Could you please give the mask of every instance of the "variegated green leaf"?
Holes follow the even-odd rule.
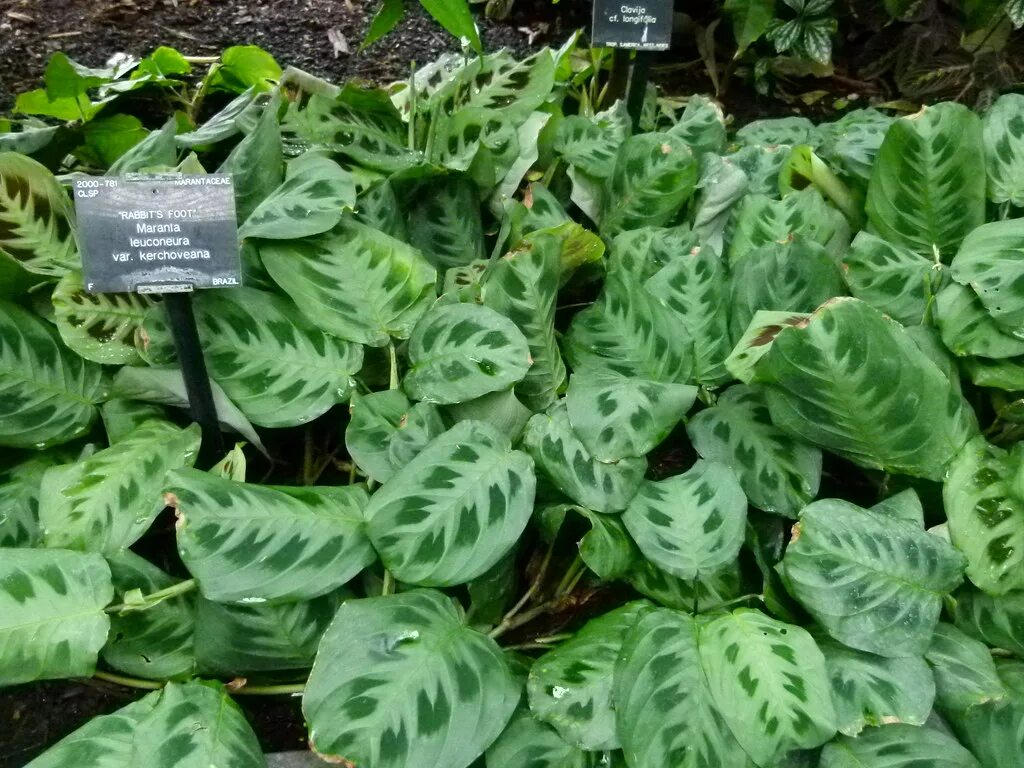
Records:
[[[908,249],[885,241],[875,235],[863,231],[858,233],[843,260],[843,272],[852,295],[905,325],[918,325],[924,320],[930,297],[937,294],[944,280],[944,274],[934,260]]]
[[[278,119],[280,99],[276,94],[263,108],[256,121],[255,126],[232,150],[217,172],[231,174],[239,223],[245,222],[256,208],[280,186],[284,179],[284,171],[281,129]],[[173,133],[170,142],[170,150],[174,150]],[[174,121],[170,121],[173,131]]]
[[[706,766],[728,766],[732,768],[753,768],[753,764],[733,735],[712,699],[700,662],[697,620],[684,613],[666,609],[659,609],[646,614],[627,632],[615,670],[613,693],[618,730],[627,764],[632,768],[702,768]]]
[[[999,97],[983,117],[983,134],[988,186],[988,198],[995,203],[1010,203],[1019,207],[1024,205],[1024,95],[1013,93],[1008,93]]]
[[[536,719],[527,708],[520,707],[498,739],[486,751],[486,768],[597,768],[600,764],[596,755],[584,751],[567,743],[554,729]]]
[[[607,192],[600,222],[602,231],[610,236],[625,230],[648,226],[663,226],[671,220],[694,192],[698,178],[698,164],[691,150],[681,139],[667,133],[648,133],[627,138],[619,148],[612,173],[607,183]]]
[[[403,382],[404,390],[414,399],[445,404],[464,402],[489,393],[506,389],[521,381],[532,363],[529,346],[523,334],[512,321],[490,308],[474,304],[437,305],[427,312],[413,330],[409,344],[410,367]]]
[[[941,538],[923,530],[921,524],[894,513],[888,507],[864,509],[842,500],[823,500],[810,504],[801,512],[798,532],[786,551],[780,568],[789,590],[832,637],[850,647],[888,657],[922,655],[926,650],[942,609],[942,601],[962,580],[964,557]],[[894,497],[907,503],[914,502],[910,497]]]
[[[488,424],[464,420],[426,445],[416,458],[372,496],[366,512],[367,531],[386,568],[399,580],[411,584],[444,586],[465,583],[485,572],[506,554],[521,535],[531,515],[536,482],[531,457],[512,449],[510,440]]]
[[[405,339],[434,298],[435,272],[418,251],[376,230],[351,220],[346,220],[329,232],[306,240],[266,242],[259,251],[266,269],[314,325],[341,338],[374,346],[386,346],[390,337]]]
[[[1024,753],[1024,703],[1019,695],[1008,700],[989,702],[971,708],[962,713],[949,713],[953,728],[960,740],[976,757],[982,768],[1003,768]],[[975,768],[976,764],[969,763],[969,768]]]
[[[229,291],[206,291],[195,298],[194,311],[209,374],[252,423],[268,427],[282,427],[303,424],[321,415],[334,405],[347,399],[354,384],[352,377],[361,367],[363,358],[362,347],[343,341],[319,329],[287,300],[268,292],[242,287]],[[163,312],[149,314],[145,324],[147,358],[162,363],[174,359],[174,344]]]
[[[170,470],[192,466],[197,456],[200,442],[200,430],[196,424],[184,429],[163,421],[148,421],[119,441],[83,460],[49,469],[44,477],[39,502],[39,521],[46,546],[98,552],[109,555],[124,551],[146,532],[164,506],[162,495],[165,477]]]
[[[866,186],[870,178],[872,168],[886,133],[894,118],[875,109],[874,108],[849,111],[836,121],[818,126],[817,131],[822,140],[818,151],[822,156],[838,167],[861,186]]]
[[[953,737],[932,728],[898,724],[893,724],[870,730],[856,738],[843,736],[826,746],[822,753],[820,768],[907,768],[914,766],[933,768],[979,768],[978,760]]]
[[[413,430],[406,432],[403,438],[403,447],[392,452],[392,446],[401,430],[409,425],[413,406],[401,390],[387,390],[364,395],[353,393],[350,410],[351,416],[345,433],[346,449],[361,470],[377,482],[384,482],[391,478],[401,466],[395,463],[395,456],[407,454],[412,447],[417,453],[431,439],[439,435],[442,430],[436,432],[432,429],[436,423],[432,418],[414,421]],[[429,407],[423,416],[433,412],[431,404],[422,404]],[[424,431],[419,426],[428,427]]]
[[[504,390],[485,395],[465,402],[449,406],[443,410],[452,422],[471,420],[486,422],[516,443],[534,412],[521,403],[512,390]],[[429,407],[439,410],[430,404],[420,402],[419,407]]]
[[[101,653],[104,662],[114,669],[130,676],[156,680],[185,679],[195,674],[196,664],[193,642],[196,604],[195,594],[182,594],[162,601],[143,610],[112,614],[110,618],[110,632]],[[118,602],[124,602],[126,592],[136,589],[148,594],[171,587],[179,582],[146,560],[130,551],[125,551],[108,558]]]
[[[631,132],[627,114],[623,120],[624,103],[620,102],[613,109],[592,119],[579,115],[567,116],[558,126],[553,148],[568,165],[576,167],[595,179],[605,179],[612,174],[619,149]]]
[[[973,588],[965,587],[955,594],[954,620],[957,627],[991,646],[1006,649],[1020,657],[1024,657],[1024,591],[1011,592],[1004,595],[993,597]]]
[[[757,611],[741,609],[720,617],[701,627],[698,640],[701,662],[713,700],[736,739],[756,765],[769,765],[793,749],[817,747],[832,738],[836,731],[836,715],[831,701],[829,683],[823,657],[810,635],[802,628],[777,621]]]
[[[114,597],[108,565],[99,554],[74,552],[57,549],[26,549],[0,549],[0,657],[0,687],[29,681],[92,675],[98,654],[107,637],[109,620],[103,609]]]
[[[516,387],[516,391],[527,406],[536,411],[544,410],[552,403],[565,381],[566,372],[556,338],[555,325],[556,302],[561,272],[561,239],[551,232],[540,231],[530,235],[504,257],[492,263],[481,279],[482,303],[512,320],[526,338],[532,362],[524,378]]]
[[[38,510],[42,479],[46,470],[60,462],[61,457],[53,454],[42,453],[0,469],[0,547],[28,547],[40,545],[42,536],[39,529]]]
[[[644,556],[662,570],[683,579],[696,579],[703,573],[713,572],[735,559],[743,543],[746,520],[746,498],[734,473],[726,465],[713,462],[699,461],[687,472],[659,481],[645,481],[623,513],[623,521]]]
[[[623,458],[644,456],[661,442],[679,422],[695,401],[697,393],[695,386],[652,381],[629,377],[612,371],[593,370],[582,374],[573,374],[565,400],[569,421],[575,434],[593,457],[602,462],[616,462]]]
[[[66,350],[46,323],[21,307],[0,301],[0,446],[39,448],[66,442],[86,432],[94,421],[97,411],[94,405],[106,396],[101,369]]]
[[[572,512],[586,519],[590,528],[577,542],[580,557],[586,566],[602,580],[611,580],[625,577],[632,572],[640,557],[635,545],[618,516],[601,514],[575,504],[554,504],[541,509],[538,515],[545,538],[549,540],[555,540],[567,516]]]
[[[981,120],[964,105],[948,102],[924,108],[914,115],[896,120],[888,130],[873,167],[867,195],[867,215],[872,230],[886,240],[930,257],[935,255],[948,263],[965,236],[985,220],[985,177],[979,170],[985,166]]]
[[[767,512],[793,517],[817,495],[822,473],[822,455],[818,448],[791,437],[773,425],[762,393],[758,389],[743,385],[736,385],[726,390],[713,406],[698,413],[689,420],[686,431],[698,453],[707,460],[724,464],[733,470],[751,504]]]
[[[754,381],[764,384],[772,421],[784,431],[835,452],[863,466],[932,479],[941,479],[946,465],[977,431],[973,413],[943,373],[900,325],[856,299],[834,299],[799,324],[779,330],[766,355],[757,363]]]
[[[728,246],[728,263],[732,265],[758,247],[795,238],[821,245],[835,258],[845,253],[849,240],[849,226],[842,214],[829,206],[814,187],[809,188],[788,195],[779,201],[762,194],[748,194],[736,213],[734,228]]]
[[[144,423],[151,420],[167,420],[167,412],[162,406],[124,398],[116,397],[106,401],[100,406],[101,417],[109,444],[113,444],[123,439]]]
[[[712,249],[719,254],[725,254],[725,234],[733,213],[734,208],[747,192],[749,185],[749,178],[731,159],[711,154],[704,154],[701,159],[701,176],[698,186],[698,196],[694,212],[693,229],[704,246]]]
[[[79,768],[134,768],[141,765],[180,768],[263,768],[266,762],[258,741],[238,706],[231,700],[224,688],[218,685],[196,681],[182,684],[172,683],[113,713],[97,717],[63,739],[29,764],[33,768],[62,768],[73,765]]]
[[[412,459],[416,457],[429,442],[447,430],[439,407],[431,403],[421,402],[412,405],[400,419],[388,447],[388,455],[391,465],[399,470],[407,465]]]
[[[992,657],[986,645],[949,624],[941,623],[937,626],[926,655],[928,664],[932,667],[937,694],[937,704],[944,711],[960,712],[985,702],[1003,699],[1006,695],[1006,689],[999,677]]]
[[[407,199],[407,225],[409,242],[419,249],[430,263],[439,270],[467,264],[484,256],[484,241],[479,194],[472,181],[462,174],[426,180]]]
[[[377,768],[412,768],[429,765],[450,768],[466,768],[498,737],[512,716],[521,692],[496,642],[466,626],[463,615],[447,596],[432,590],[417,590],[396,595],[344,602],[320,644],[318,654],[303,696],[303,712],[309,727],[311,748],[330,761]]]
[[[629,457],[610,463],[600,461],[590,454],[572,428],[564,400],[559,400],[546,413],[534,415],[527,424],[523,437],[523,447],[533,458],[539,470],[566,496],[587,508],[606,513],[623,510],[639,487],[647,468],[647,460],[642,457]]]
[[[14,261],[30,272],[57,278],[80,266],[74,231],[74,215],[68,196],[49,170],[30,158],[11,152],[0,152],[0,255]]]
[[[232,605],[217,603],[199,597],[194,621],[195,635],[195,660],[200,674],[228,676],[242,676],[254,672],[311,668],[320,639],[333,618],[339,601],[333,593],[310,600],[273,605],[263,604]]]
[[[748,384],[753,381],[758,363],[768,354],[777,335],[786,327],[804,327],[810,318],[810,314],[761,310],[756,312],[750,324],[739,339],[725,362],[726,368],[739,380]]]
[[[361,223],[399,240],[407,241],[406,223],[393,185],[389,179],[384,179],[361,191],[357,199],[356,210],[356,219]]]
[[[724,148],[726,138],[725,117],[722,109],[717,103],[706,97],[694,93],[687,100],[686,105],[677,122],[667,132],[679,137],[690,147],[696,157],[706,153],[719,154]]]
[[[239,236],[243,238],[257,237],[279,240],[296,239],[326,232],[339,223],[345,210],[351,210],[356,204],[356,188],[351,174],[329,158],[316,153],[306,153],[290,161],[287,165],[284,182],[261,201],[239,230]]]
[[[1000,359],[1015,357],[1024,354],[1024,339],[1009,333],[988,314],[978,296],[969,288],[956,283],[949,283],[938,293],[935,303],[935,315],[944,345],[957,356],[974,355],[987,358]]]
[[[952,541],[967,557],[967,576],[976,586],[993,595],[1001,595],[1015,589],[1024,589],[1024,490],[1020,486],[1024,457],[1024,445],[1018,444],[1009,452],[988,443],[981,437],[969,442],[952,463],[943,490],[943,499]]]
[[[644,601],[635,601],[590,621],[570,640],[539,658],[530,671],[527,686],[530,708],[537,718],[553,727],[563,739],[575,746],[588,751],[619,748],[612,695],[613,673],[626,633],[651,607]]]
[[[88,360],[103,364],[139,364],[141,360],[138,349],[138,334],[147,313],[154,305],[154,301],[145,295],[121,293],[90,293],[85,290],[81,272],[75,271],[67,272],[57,284],[52,296],[56,326],[65,344],[72,350]]]
[[[1019,338],[1024,336],[1024,270],[1021,266],[1024,261],[1024,219],[1011,219],[983,225],[967,234],[951,265],[950,274],[955,281],[969,288],[977,295],[988,314],[1003,330]]]
[[[736,139],[746,145],[759,146],[786,145],[791,146],[809,144],[814,146],[817,142],[815,134],[817,130],[811,120],[805,117],[797,115],[762,119],[752,121],[740,128],[736,133]]]
[[[663,571],[644,558],[639,558],[632,570],[625,575],[625,579],[637,592],[666,607],[687,612],[702,612],[720,605],[741,595],[741,578],[738,562],[731,563],[715,571],[702,573],[694,580],[682,580]]]
[[[832,701],[836,711],[838,731],[849,736],[857,736],[866,728],[891,723],[904,723],[921,727],[928,719],[935,696],[935,682],[928,664],[921,657],[888,658],[855,650],[830,640],[819,640],[818,645],[824,656],[831,687]]]
[[[333,487],[280,487],[260,486],[223,479],[194,470],[181,470],[170,473],[165,484],[165,501],[176,510],[178,551],[186,566],[198,582],[204,598],[220,602],[254,603],[295,601],[321,596],[343,585],[375,559],[364,529],[364,511],[368,494],[361,486]]]
[[[608,273],[617,273],[624,278],[642,285],[674,260],[683,258],[699,245],[699,237],[687,226],[682,225],[674,227],[644,227],[621,232],[613,238],[608,255]]]
[[[748,184],[748,193],[775,198],[779,192],[779,174],[791,151],[791,147],[784,144],[778,145],[771,144],[767,145],[746,145],[726,157],[747,176]]]

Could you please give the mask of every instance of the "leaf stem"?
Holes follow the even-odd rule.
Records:
[[[381,594],[383,596],[387,596],[395,593],[396,583],[393,575],[389,570],[385,569],[383,579]]]
[[[167,681],[159,680],[147,680],[120,675],[97,670],[93,676],[94,678],[126,687],[147,690],[158,690],[164,687]]]
[[[708,613],[714,611],[723,609],[736,604],[751,600],[764,601],[764,594],[752,593],[740,596],[702,609],[699,613]]]
[[[503,633],[516,615],[537,593],[547,573],[552,557],[555,543],[553,539],[547,547],[536,576],[527,590],[510,610],[504,615],[499,623],[491,632],[491,637],[496,637]]]
[[[585,565],[581,557],[578,553],[565,573],[555,591],[555,596],[560,597],[571,592],[578,582],[585,570]]]
[[[399,380],[397,358],[396,350],[393,341],[389,341],[388,346],[388,350],[390,371],[389,376],[389,389],[394,390],[399,389]]]
[[[232,695],[294,695],[303,693],[307,683],[302,683],[258,686],[254,686],[244,685],[234,690],[228,689]]]
[[[105,612],[111,614],[146,610],[168,599],[189,593],[197,588],[197,583],[193,578],[178,583],[164,589],[143,596],[139,602],[130,602],[112,605],[105,608]]]

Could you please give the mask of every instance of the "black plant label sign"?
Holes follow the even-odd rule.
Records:
[[[242,285],[234,194],[231,177],[223,174],[199,175],[170,174],[166,175],[79,178],[73,183],[85,289],[92,293],[118,292],[163,293],[190,291],[194,289]]]
[[[593,46],[647,50],[667,50],[670,46],[673,23],[673,0],[595,0],[593,8],[592,41]]]

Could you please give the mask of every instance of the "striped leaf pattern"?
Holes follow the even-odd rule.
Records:
[[[699,157],[706,153],[718,154],[724,150],[726,139],[725,117],[721,107],[709,98],[696,94],[689,96],[685,107],[677,122],[667,132],[679,137],[690,147],[695,156]]]
[[[471,179],[463,175],[452,175],[426,181],[406,198],[408,240],[421,250],[428,261],[440,271],[450,267],[463,266],[483,257],[485,247],[482,222],[479,213],[479,194]]]
[[[801,512],[798,534],[788,547],[780,569],[790,591],[832,637],[850,647],[888,657],[922,655],[927,648],[942,607],[942,601],[962,580],[964,557],[941,538],[923,530],[921,524],[896,515],[884,507],[867,510],[842,500],[821,500],[810,505]]]
[[[929,296],[937,294],[945,277],[932,259],[908,249],[888,242],[868,232],[859,232],[844,259],[844,274],[852,295],[907,326],[921,323],[927,310]]]
[[[968,444],[952,463],[942,492],[952,542],[967,557],[967,576],[980,589],[994,595],[1003,595],[1013,590],[1024,589],[1024,494],[1020,488],[1019,479],[1024,458],[1024,446],[1017,444],[1010,453],[988,443],[982,438],[977,438]]]
[[[20,307],[6,302],[0,302],[0,446],[39,448],[66,442],[86,432],[96,417],[96,403],[103,399],[105,392],[101,369],[66,350],[58,341],[54,332],[41,320]]]
[[[32,159],[13,152],[0,152],[0,254],[14,261],[30,272],[51,277],[59,277],[80,265],[74,232],[73,210],[68,196],[49,170]]]
[[[624,113],[624,104],[620,104],[608,112],[591,119],[578,115],[568,116],[559,123],[553,148],[566,163],[579,169],[593,178],[604,179],[612,174],[619,149],[629,133],[629,118]]]
[[[918,765],[933,768],[980,768],[978,760],[954,738],[938,730],[910,725],[893,724],[870,730],[857,738],[841,737],[826,746],[821,755],[820,768],[898,768]]]
[[[510,387],[523,379],[532,363],[527,339],[512,321],[490,308],[474,304],[435,305],[416,325],[409,342],[410,367],[404,381],[405,391],[414,399],[443,404],[462,402]]]
[[[1024,219],[1010,219],[983,225],[967,234],[951,265],[950,274],[955,281],[969,288],[977,295],[988,314],[1002,329],[1018,338],[1024,337],[1024,267]]]
[[[866,207],[870,228],[885,240],[930,257],[937,254],[947,264],[965,236],[985,221],[985,176],[979,170],[985,167],[982,121],[965,106],[948,102],[924,108],[914,115],[896,120],[888,130],[873,167],[868,189]]]
[[[793,517],[817,495],[822,471],[822,455],[820,449],[789,436],[773,425],[762,393],[758,389],[743,385],[735,385],[724,392],[714,406],[698,412],[687,422],[687,432],[698,453],[707,460],[724,464],[733,470],[751,504],[767,512]]]
[[[531,668],[527,684],[530,709],[537,718],[553,727],[566,742],[588,751],[615,749],[620,746],[616,728],[612,691],[613,673],[626,633],[652,607],[644,601],[636,601],[625,605],[588,622],[572,639],[540,657]]]
[[[927,662],[933,670],[938,704],[941,710],[959,712],[986,702],[1003,699],[1006,695],[1006,689],[1000,678],[989,650],[983,643],[969,636],[951,624],[941,623],[937,626],[926,655]]]
[[[1011,358],[1024,354],[1024,339],[1014,335],[1003,328],[987,313],[980,299],[970,288],[956,283],[950,283],[939,292],[934,305],[937,323],[944,346],[960,357],[972,355],[997,359]]]
[[[527,708],[520,708],[502,733],[486,752],[486,768],[595,768],[601,764],[597,755],[583,751],[562,739],[554,729],[536,719]]]
[[[829,206],[813,186],[777,200],[763,194],[748,194],[735,214],[735,222],[727,252],[729,265],[733,265],[759,247],[785,241],[791,238],[819,244],[835,257],[845,252],[849,239],[849,228],[841,214]]]
[[[164,768],[263,768],[266,762],[256,737],[239,708],[220,685],[198,681],[180,684],[172,683],[111,714],[97,717],[62,740],[28,765],[32,768],[65,768],[72,765],[82,768],[132,768],[143,765]]]
[[[777,621],[757,611],[741,609],[715,619],[700,629],[699,642],[701,662],[712,697],[737,741],[757,765],[769,765],[793,749],[817,747],[830,739],[836,732],[835,713],[830,697],[829,683],[822,653],[804,629]]]
[[[1024,205],[1024,97],[1020,94],[1008,93],[999,97],[985,114],[982,121],[987,177],[987,192],[989,200],[996,203],[1010,203],[1019,207]]]
[[[343,585],[376,559],[366,536],[363,514],[368,498],[363,487],[281,487],[259,486],[223,479],[194,470],[179,470],[169,474],[165,486],[165,501],[176,510],[178,549],[183,561],[198,582],[203,596],[216,602],[245,603],[281,602],[308,599],[327,593]]]
[[[536,481],[531,458],[523,452],[512,450],[511,441],[488,424],[476,421],[462,421],[429,443],[406,467],[371,497],[366,513],[367,531],[386,568],[400,581],[417,585],[446,586],[468,582],[486,572],[510,550],[523,531],[532,513]]]
[[[712,697],[700,663],[699,620],[678,611],[660,609],[644,615],[627,633],[615,669],[613,695],[617,723],[627,764],[632,768],[703,768],[707,766],[728,766],[732,768],[753,768],[753,764],[732,733]]]
[[[523,437],[523,447],[532,457],[540,471],[566,496],[585,507],[601,512],[615,512],[623,510],[639,488],[647,468],[647,460],[642,457],[629,457],[609,463],[599,461],[589,453],[572,428],[564,398],[554,404],[546,413],[533,416],[527,424]]]
[[[59,456],[43,453],[0,469],[0,547],[26,547],[37,546],[41,541],[38,518],[38,509],[42,478],[46,470],[60,461]]]
[[[664,571],[683,579],[696,579],[700,574],[717,570],[735,559],[743,543],[746,520],[746,498],[734,473],[727,466],[713,462],[699,461],[685,473],[659,481],[644,481],[623,514],[623,522],[645,557]]]
[[[650,381],[624,376],[615,372],[594,370],[583,375],[573,374],[565,399],[568,418],[575,434],[596,460],[613,463],[623,458],[644,456],[661,442],[679,422],[695,401],[698,390],[690,385]]]
[[[0,553],[0,647],[0,686],[9,686],[28,681],[92,675],[98,654],[106,639],[110,623],[103,609],[113,598],[110,570],[101,556],[95,553],[81,553],[58,549],[2,549]]]
[[[359,468],[376,482],[383,483],[392,477],[399,468],[392,461],[390,447],[403,421],[407,420],[411,405],[408,399],[401,390],[386,390],[362,395],[354,391],[350,406],[350,420],[345,432],[346,449]]]
[[[741,594],[741,580],[738,560],[717,570],[699,574],[697,578],[692,580],[680,579],[662,570],[645,558],[638,558],[630,572],[625,575],[625,580],[642,595],[663,606],[686,612],[707,610],[737,597]]]
[[[435,271],[417,250],[378,231],[347,218],[330,232],[300,241],[267,241],[260,249],[261,258],[271,277],[293,300],[303,314],[317,327],[340,338],[373,346],[386,346],[390,337],[405,339],[434,298]]]
[[[863,187],[867,185],[879,150],[889,127],[893,121],[892,117],[873,108],[848,111],[838,120],[818,127],[818,132],[821,137],[821,144],[819,150],[822,156],[838,167]]]
[[[182,429],[168,422],[148,421],[111,446],[75,463],[51,468],[45,473],[39,503],[39,520],[46,546],[98,552],[108,555],[123,552],[143,535],[164,507],[162,495],[165,477],[170,470],[192,466],[197,456],[200,442],[200,431],[197,425]]]
[[[955,594],[954,619],[956,626],[977,639],[982,640],[991,646],[1005,649],[1010,651],[1019,657],[1024,657],[1024,592],[1018,591],[995,597],[966,586]]]
[[[497,738],[513,714],[521,692],[496,642],[466,626],[462,615],[447,596],[432,590],[416,590],[392,596],[348,601],[342,605],[322,641],[303,696],[303,712],[309,727],[311,747],[327,761],[379,768],[413,768],[419,766],[467,767]]]
[[[674,227],[646,227],[624,231],[612,240],[608,257],[608,271],[628,275],[638,283],[643,284],[676,258],[681,258],[698,246],[698,236],[687,226],[682,225]]]

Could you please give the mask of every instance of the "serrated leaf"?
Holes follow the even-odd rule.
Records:
[[[51,277],[59,277],[79,266],[78,250],[75,238],[73,209],[68,196],[49,170],[30,158],[11,152],[0,152],[0,254],[14,261],[30,272]]]
[[[724,464],[699,461],[687,472],[659,481],[645,481],[623,513],[623,522],[645,557],[664,571],[683,579],[694,579],[707,572],[713,572],[735,559],[743,542],[746,519],[746,498],[734,473]]]
[[[427,444],[416,458],[372,496],[365,514],[368,534],[387,569],[399,580],[410,584],[445,586],[464,583],[482,574],[500,560],[519,538],[532,513],[535,485],[532,459],[524,453],[512,450],[510,440],[483,422],[463,421]]]
[[[687,433],[699,454],[707,460],[724,464],[733,470],[751,504],[767,512],[793,517],[817,495],[821,477],[822,458],[820,449],[790,437],[772,423],[763,395],[757,389],[737,384],[725,391],[714,406],[698,413],[687,422]]]
[[[731,768],[752,768],[753,764],[732,734],[713,700],[700,665],[699,626],[695,619],[683,613],[659,608],[645,615],[627,632],[615,670],[613,694],[618,729],[627,763],[632,768],[727,766]]]
[[[1020,657],[1024,657],[1024,592],[1011,592],[1004,595],[993,597],[973,588],[965,587],[955,594],[954,620],[957,627],[991,646],[1006,649]]]
[[[926,651],[941,611],[943,598],[961,582],[964,564],[962,555],[938,537],[924,531],[921,526],[881,510],[867,510],[842,500],[824,500],[812,503],[801,512],[798,536],[789,544],[780,569],[789,591],[833,638],[850,647],[888,657],[921,655]]]
[[[868,188],[867,215],[872,230],[890,243],[930,256],[937,252],[944,262],[949,261],[965,236],[985,221],[985,178],[978,170],[984,167],[982,126],[979,118],[962,105],[948,102],[922,108],[916,115],[896,120],[888,130],[878,153]]]
[[[972,412],[941,370],[921,350],[901,326],[856,299],[835,299],[824,305],[802,323],[779,330],[767,354],[757,362],[754,381],[764,385],[772,421],[784,431],[839,454],[861,465],[931,479],[941,479],[945,467],[977,430]]]
[[[976,438],[967,444],[951,464],[943,489],[943,498],[952,542],[967,556],[967,577],[982,590],[994,595],[1001,595],[1015,589],[1024,589],[1024,495],[1020,486],[1021,471],[1024,466],[1024,446],[1017,444],[1010,453],[988,443],[982,438]]]
[[[1024,106],[1024,95],[1009,93],[1000,96],[984,115],[982,121],[987,177],[987,193],[990,200],[996,203],[1010,203],[1019,207],[1024,205]],[[1016,7],[1020,21],[1024,21],[1024,6],[1011,3],[1007,8]]]
[[[266,763],[258,741],[241,711],[221,686],[197,681],[180,684],[172,683],[110,714],[98,716],[59,742],[29,764],[33,768],[63,768],[71,764],[83,768],[130,768],[141,765],[161,766],[173,765],[177,768],[262,768]]]
[[[713,700],[737,740],[756,764],[769,764],[793,749],[817,747],[827,741],[836,733],[836,718],[823,657],[810,635],[802,628],[777,621],[757,611],[741,609],[716,619],[700,628],[699,641],[701,662]]]
[[[898,768],[902,766],[926,765],[930,768],[979,768],[978,762],[963,746],[952,737],[932,728],[893,724],[870,730],[856,738],[843,736],[825,747],[822,753],[820,768]]]
[[[1006,697],[1006,690],[999,676],[988,648],[981,642],[970,637],[952,625],[941,622],[936,628],[926,655],[928,664],[932,667],[937,694],[937,705],[945,711],[959,712],[989,701],[997,701]]]
[[[920,656],[891,659],[855,650],[830,640],[819,640],[818,645],[824,656],[831,687],[832,699],[836,711],[838,731],[849,736],[856,736],[864,732],[865,726],[873,727],[891,723],[904,723],[917,726],[924,725],[930,713],[935,696],[935,682],[928,664]]]
[[[648,133],[627,138],[620,146],[612,173],[607,182],[607,193],[600,220],[602,232],[610,237],[622,231],[647,226],[663,226],[669,222],[694,192],[698,178],[698,164],[691,150],[681,139],[666,133]]]
[[[409,342],[410,367],[404,380],[404,389],[414,399],[443,404],[462,402],[511,387],[523,379],[532,362],[527,340],[512,321],[486,306],[471,304],[456,304],[431,308],[416,325]]]
[[[645,601],[635,601],[590,621],[570,640],[540,657],[531,669],[527,684],[530,709],[538,719],[550,725],[570,744],[589,751],[619,748],[619,739],[616,730],[612,688],[613,671],[627,631],[651,608]]]
[[[96,403],[105,397],[105,385],[100,367],[71,354],[57,341],[56,334],[40,319],[14,304],[0,301],[0,445],[12,447],[40,448],[66,442],[86,432],[96,417]]]
[[[863,231],[858,233],[843,260],[843,272],[852,295],[905,325],[918,325],[924,319],[930,296],[936,294],[944,281],[944,275],[934,261],[921,254],[885,241],[874,235]]]
[[[329,233],[298,241],[267,242],[260,249],[261,258],[270,275],[314,325],[341,338],[374,346],[386,346],[390,337],[405,339],[434,298],[435,272],[418,251],[367,226],[347,219]]]
[[[123,552],[146,532],[164,506],[161,494],[165,476],[171,470],[192,465],[198,453],[201,432],[195,424],[184,430],[164,421],[148,421],[110,447],[76,463],[58,466],[47,471],[39,501],[39,520],[46,546],[98,552],[108,555]]]
[[[97,553],[80,553],[57,549],[2,549],[0,553],[0,582],[4,588],[0,595],[0,686],[8,686],[30,681],[92,675],[98,654],[107,637],[109,621],[103,610],[113,596],[109,567]]]
[[[332,487],[283,487],[261,486],[232,481],[194,470],[181,470],[170,473],[164,485],[166,502],[176,510],[178,552],[206,598],[219,602],[253,603],[294,601],[313,598],[339,588],[376,559],[364,530],[364,511],[367,501],[366,491],[360,486]]]
[[[594,768],[598,765],[596,756],[571,745],[561,738],[554,729],[533,717],[528,708],[521,707],[498,738],[486,751],[486,768]]]
[[[1024,259],[1024,219],[1012,219],[985,224],[968,233],[954,259],[949,271],[954,281],[970,289],[975,293],[991,318],[1005,331],[1019,337],[1024,336],[1024,279],[1024,272],[1020,265]]]
[[[303,697],[303,713],[309,725],[311,747],[324,758],[383,768],[409,768],[425,765],[466,768],[497,738],[513,714],[521,693],[496,642],[467,627],[451,599],[432,590],[417,590],[392,596],[349,601],[342,605],[323,639]]]
[[[796,239],[819,244],[835,258],[845,253],[849,240],[849,226],[841,213],[827,204],[816,188],[809,187],[775,200],[763,194],[747,194],[736,213],[732,234],[728,242],[727,259],[730,266],[759,246]]]
[[[538,468],[561,492],[584,507],[605,513],[616,512],[624,509],[639,487],[647,468],[647,460],[641,457],[628,457],[612,463],[601,462],[591,455],[572,429],[565,401],[560,399],[546,413],[534,415],[527,424],[522,441],[523,447],[533,458]]]

